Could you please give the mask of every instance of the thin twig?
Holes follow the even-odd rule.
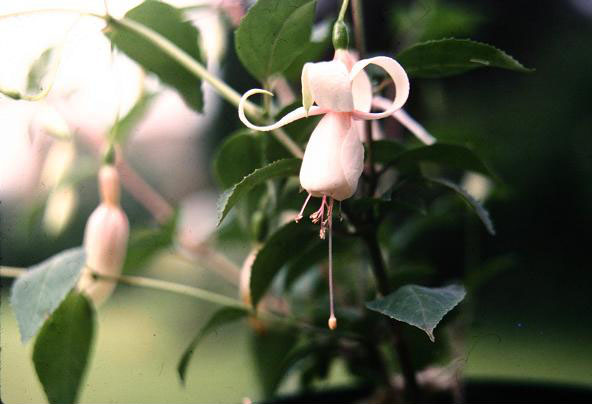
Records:
[[[356,49],[358,50],[360,59],[364,58],[366,54],[365,33],[364,35],[363,15],[362,4],[361,0],[352,0],[352,18],[353,22],[354,38]]]
[[[117,168],[121,175],[121,180],[127,191],[148,210],[158,223],[165,224],[171,219],[174,213],[173,207],[149,184],[127,163],[125,159],[122,158],[117,160]]]
[[[180,241],[182,249],[176,252],[175,257],[185,262],[193,264],[198,263],[214,270],[223,278],[233,285],[238,286],[238,282],[240,272],[240,268],[227,258],[227,257],[208,245],[204,243],[197,245],[187,245]],[[187,250],[186,254],[184,250]]]

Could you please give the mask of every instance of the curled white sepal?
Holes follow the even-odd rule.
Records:
[[[251,89],[242,96],[240,101],[238,111],[241,122],[250,129],[260,131],[271,131],[279,128],[300,119],[321,114],[328,112],[326,109],[315,106],[311,106],[307,114],[307,112],[304,107],[300,107],[288,113],[277,122],[271,125],[263,126],[258,126],[251,123],[247,118],[244,111],[245,105],[249,97],[255,94],[263,94],[273,96],[271,92],[261,89]]]
[[[396,92],[395,98],[387,110],[379,113],[373,113],[356,110],[353,111],[354,118],[370,120],[373,119],[381,119],[390,116],[404,105],[408,98],[410,85],[408,77],[405,71],[400,64],[391,58],[383,56],[375,57],[361,60],[354,65],[350,73],[350,79],[353,80],[364,68],[370,64],[374,64],[384,69],[389,75],[395,84]]]

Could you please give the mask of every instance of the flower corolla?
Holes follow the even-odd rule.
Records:
[[[273,125],[259,126],[252,124],[245,115],[244,109],[246,101],[250,96],[259,93],[272,95],[269,91],[253,89],[244,94],[239,105],[239,117],[246,126],[254,130],[263,131],[271,131],[308,116],[325,115],[312,133],[305,151],[300,173],[301,186],[312,196],[327,197],[340,201],[351,197],[356,191],[358,180],[362,172],[364,155],[362,143],[359,138],[357,120],[368,120],[385,118],[397,111],[405,104],[409,93],[409,80],[403,68],[392,58],[381,56],[361,60],[356,62],[348,51],[339,48],[332,61],[305,64],[302,73],[302,82],[303,106],[289,113]],[[384,111],[376,113],[370,112],[372,105],[372,90],[370,81],[363,69],[372,63],[384,69],[394,82],[396,89],[396,96]]]

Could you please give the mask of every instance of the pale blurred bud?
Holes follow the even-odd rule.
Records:
[[[129,225],[127,217],[119,205],[119,181],[118,174],[113,166],[102,166],[99,172],[99,185],[102,201],[89,218],[86,225],[84,239],[84,246],[87,257],[86,268],[78,284],[78,289],[82,291],[89,296],[96,306],[102,304],[112,293],[117,283],[117,279],[97,279],[93,277],[93,273],[110,277],[116,277],[120,275],[124,263],[129,235]]]
[[[60,235],[69,223],[78,204],[78,195],[74,187],[70,186],[64,186],[56,189],[50,193],[46,203],[43,219],[42,221],[44,230],[53,237]]]
[[[491,191],[492,185],[491,181],[489,179],[482,175],[474,173],[466,173],[461,183],[461,187],[467,191],[472,197],[479,201],[484,201],[489,195]]]
[[[51,188],[57,186],[63,179],[68,171],[72,166],[76,156],[76,152],[75,147],[72,142],[64,141],[56,141],[50,147],[41,172],[41,183],[45,186]]]

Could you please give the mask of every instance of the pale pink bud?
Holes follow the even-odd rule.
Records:
[[[309,193],[316,197],[329,196],[337,200],[343,200],[349,198],[355,193],[359,178],[363,170],[364,150],[356,129],[349,114],[331,112],[326,114],[319,123],[312,134],[306,148],[300,172],[300,184]]]
[[[78,288],[90,297],[97,306],[103,303],[113,291],[117,283],[117,279],[97,279],[93,277],[93,273],[110,277],[116,277],[120,275],[125,258],[129,231],[129,225],[127,217],[119,205],[119,180],[117,171],[111,166],[103,166],[99,173],[99,186],[102,198],[101,204],[93,211],[86,224],[84,239],[84,247],[86,254],[86,268],[78,284]]]

